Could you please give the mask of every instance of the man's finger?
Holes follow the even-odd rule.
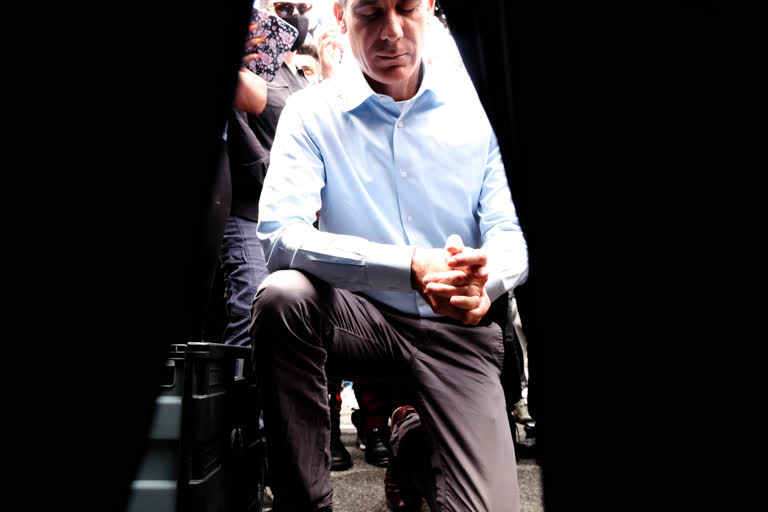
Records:
[[[455,255],[459,253],[464,250],[464,245],[459,235],[453,234],[448,237],[446,241],[445,248],[451,255]]]
[[[475,296],[480,297],[482,294],[482,288],[477,286],[454,286],[446,284],[436,283],[429,283],[426,287],[426,292],[432,295],[450,298],[456,296]]]
[[[460,270],[452,270],[454,271],[438,272],[431,273],[424,276],[423,281],[424,284],[434,283],[451,284],[449,285],[459,286],[467,284],[468,280],[467,275],[464,271]]]
[[[489,274],[485,266],[470,266],[468,267],[461,267],[461,270],[467,274],[467,279],[471,281],[480,282],[484,283],[488,281]]]
[[[482,250],[464,250],[463,252],[456,254],[452,254],[452,256],[445,261],[449,267],[483,266],[487,265],[487,255]]]
[[[476,284],[484,285],[488,279],[488,271],[483,267],[471,267],[460,270],[456,270],[443,272],[436,272],[428,274],[422,279],[423,284],[436,283],[449,284],[455,286],[462,286],[472,284]]]
[[[450,304],[455,307],[466,310],[473,310],[477,308],[481,305],[482,300],[482,296],[471,296],[457,295],[450,298]]]
[[[471,325],[477,325],[480,321],[486,314],[490,308],[490,301],[486,293],[484,293],[480,300],[478,307],[467,312],[465,318],[464,323]]]
[[[442,298],[434,299],[428,301],[433,311],[437,314],[452,318],[468,325],[475,325],[481,320],[488,309],[489,305],[485,299],[487,297],[481,297],[479,301],[479,306],[471,309],[466,309],[454,306],[450,301]]]

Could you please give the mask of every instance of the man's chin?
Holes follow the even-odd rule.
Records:
[[[382,83],[392,85],[398,84],[412,77],[414,73],[418,72],[418,66],[394,65],[392,66],[381,66],[377,68],[374,77],[375,80]]]

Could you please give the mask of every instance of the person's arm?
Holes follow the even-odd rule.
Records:
[[[411,288],[411,265],[414,247],[375,243],[359,237],[320,232],[312,226],[321,207],[321,192],[325,184],[324,166],[320,150],[303,124],[300,114],[300,101],[290,96],[280,118],[271,151],[270,164],[261,193],[257,233],[263,247],[268,270],[272,272],[282,269],[299,269],[312,274],[338,287],[355,291],[370,289],[409,292]]]
[[[475,324],[487,313],[491,303],[502,294],[524,282],[528,272],[527,246],[518,222],[516,211],[510,193],[496,137],[492,136],[490,144],[482,190],[478,207],[479,226],[481,231],[483,244],[481,249],[464,248],[458,237],[448,247],[451,254],[446,261],[451,270],[434,272],[420,277],[421,286],[414,286],[436,312],[458,319],[469,324]]]
[[[263,36],[246,40],[245,53],[241,60],[241,67],[238,73],[238,78],[233,103],[233,107],[244,112],[257,115],[261,114],[265,109],[267,102],[267,82],[259,76],[249,70],[245,65],[249,62],[255,59],[261,58],[262,54],[251,51],[256,45],[264,41]]]
[[[528,275],[528,258],[527,245],[519,223],[515,207],[513,203],[497,139],[493,134],[489,146],[489,153],[486,165],[486,172],[479,202],[478,213],[480,229],[482,234],[482,248],[487,255],[488,261],[486,267],[489,276],[486,289],[491,302],[508,291],[525,282]]]
[[[240,111],[257,115],[261,114],[265,109],[267,102],[267,85],[266,81],[246,68],[241,68],[238,73],[238,81],[233,102],[233,106]]]
[[[304,270],[338,287],[354,290],[373,289],[406,292],[417,289],[436,313],[454,318],[469,324],[476,324],[487,311],[491,301],[503,293],[497,289],[511,282],[521,283],[527,273],[527,253],[512,202],[495,140],[492,142],[478,211],[484,245],[479,251],[449,240],[445,249],[428,249],[374,243],[359,237],[319,232],[312,225],[321,206],[321,192],[326,182],[321,152],[301,121],[298,105],[289,99],[281,116],[271,154],[271,163],[263,188],[259,208],[258,235],[263,247],[269,272],[287,268]],[[504,257],[515,256],[514,262],[504,262]],[[446,284],[453,289],[448,293],[440,284]],[[451,276],[444,280],[430,276]]]

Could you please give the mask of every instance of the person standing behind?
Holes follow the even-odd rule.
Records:
[[[315,45],[306,41],[301,47],[296,50],[296,54],[293,61],[299,71],[307,80],[311,84],[317,84],[322,80],[322,76],[320,72],[321,67],[317,49]]]
[[[298,36],[273,80],[268,83],[245,68],[240,69],[239,81],[228,126],[228,139],[232,192],[231,208],[223,238],[220,260],[226,298],[226,325],[222,337],[225,344],[250,345],[250,307],[258,286],[267,275],[262,248],[256,236],[259,197],[269,164],[269,156],[277,124],[288,97],[293,93],[332,75],[339,58],[337,51],[341,48],[336,30],[325,31],[319,38],[320,51],[316,50],[307,35],[309,22],[305,14],[312,4],[303,4],[301,10],[289,2],[274,2],[269,11],[297,28]],[[334,435],[331,442],[334,471],[350,468],[353,460],[341,441],[339,420],[340,406],[340,381],[337,388],[329,385],[329,396],[335,412]]]
[[[343,52],[343,46],[337,29],[318,30],[317,43],[309,39],[300,47],[296,50],[293,61],[303,75],[312,85],[320,83],[334,76],[337,65],[341,63]],[[322,29],[318,25],[317,29]]]
[[[296,51],[304,42],[307,35],[308,19],[297,11],[288,15],[286,10],[270,8],[270,12],[279,16],[298,30],[298,36],[273,80],[268,83],[243,67],[240,71],[239,81],[228,125],[227,137],[232,189],[231,207],[224,234],[220,258],[226,301],[227,323],[222,337],[225,344],[250,345],[250,307],[258,286],[267,275],[262,248],[256,236],[256,227],[258,219],[258,204],[262,187],[270,161],[269,156],[277,124],[287,98],[293,93],[309,85],[308,81],[298,73],[293,61]]]

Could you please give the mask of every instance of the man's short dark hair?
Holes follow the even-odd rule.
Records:
[[[308,43],[303,43],[295,52],[300,55],[308,55],[312,57],[319,62],[319,56],[317,48],[314,44]]]

